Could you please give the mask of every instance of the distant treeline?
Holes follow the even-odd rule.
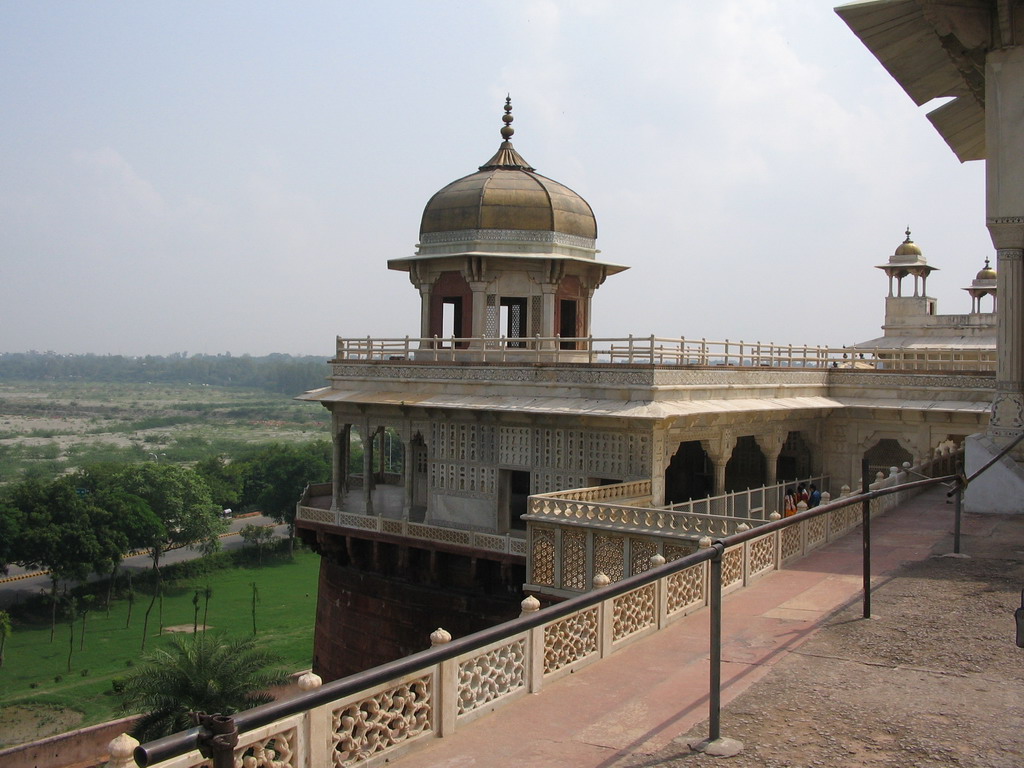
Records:
[[[150,356],[138,357],[88,354],[70,355],[34,352],[23,353],[0,353],[0,380],[83,381],[132,383],[186,383],[255,388],[278,393],[293,394],[325,385],[329,371],[325,357],[299,356],[277,353],[261,357],[243,356],[176,353],[166,356]]]

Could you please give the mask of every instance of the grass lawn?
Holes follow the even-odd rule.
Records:
[[[59,624],[51,644],[49,623],[18,623],[6,645],[4,666],[0,670],[0,709],[14,704],[45,703],[74,709],[84,714],[80,727],[122,716],[119,697],[113,693],[112,682],[140,664],[143,620],[151,596],[137,589],[130,624],[127,628],[128,602],[120,599],[112,604],[109,617],[100,609],[87,616],[84,649],[80,649],[82,620],[75,622],[70,672],[68,666],[70,629],[66,621]],[[243,567],[215,571],[210,574],[165,585],[163,607],[164,634],[159,634],[158,605],[150,616],[146,651],[166,645],[172,636],[166,627],[183,627],[191,634],[194,618],[192,599],[196,590],[212,589],[207,620],[211,632],[222,632],[234,638],[252,635],[252,583],[257,584],[256,630],[262,644],[280,658],[280,666],[290,673],[311,665],[319,557],[307,551],[296,551],[293,563],[284,559],[265,561],[263,568]],[[204,601],[200,597],[199,624],[203,622]],[[0,747],[6,741],[0,730]]]

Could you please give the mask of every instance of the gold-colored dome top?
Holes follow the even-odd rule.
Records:
[[[905,232],[906,238],[897,248],[894,253],[894,256],[913,256],[918,257],[922,256],[922,251],[920,247],[912,241],[910,237],[911,233],[909,226]]]
[[[978,280],[994,280],[998,277],[996,271],[990,267],[990,263],[988,258],[986,258],[984,268],[977,273],[976,278]]]
[[[594,240],[597,235],[596,219],[589,204],[571,189],[539,174],[514,148],[509,140],[514,133],[511,100],[507,97],[501,130],[502,142],[497,152],[476,172],[452,182],[433,195],[425,207],[421,221],[420,234],[477,230],[519,230],[552,232]]]

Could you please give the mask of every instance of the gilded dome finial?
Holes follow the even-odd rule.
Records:
[[[507,142],[515,132],[511,125],[514,119],[511,113],[512,109],[510,94],[508,94],[506,98],[504,109],[505,113],[502,118],[504,124],[501,129],[501,137]]]

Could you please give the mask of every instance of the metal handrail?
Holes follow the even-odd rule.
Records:
[[[238,714],[233,719],[239,733],[248,732],[278,720],[388,682],[441,662],[450,660],[515,634],[536,628],[706,561],[710,562],[712,591],[709,597],[711,662],[709,701],[709,741],[720,739],[721,680],[722,556],[727,549],[766,534],[854,504],[861,504],[867,520],[870,501],[890,494],[926,488],[956,479],[958,475],[946,475],[864,492],[839,499],[760,526],[711,541],[710,545],[680,558],[522,617],[490,627],[464,637],[326,684],[287,700],[273,702]],[[148,766],[196,749],[200,729],[195,728],[135,747],[134,757],[139,766]],[[869,611],[870,585],[868,577],[870,569],[870,545],[866,543],[864,549],[864,607]],[[870,528],[863,526],[863,536],[870,537]]]

